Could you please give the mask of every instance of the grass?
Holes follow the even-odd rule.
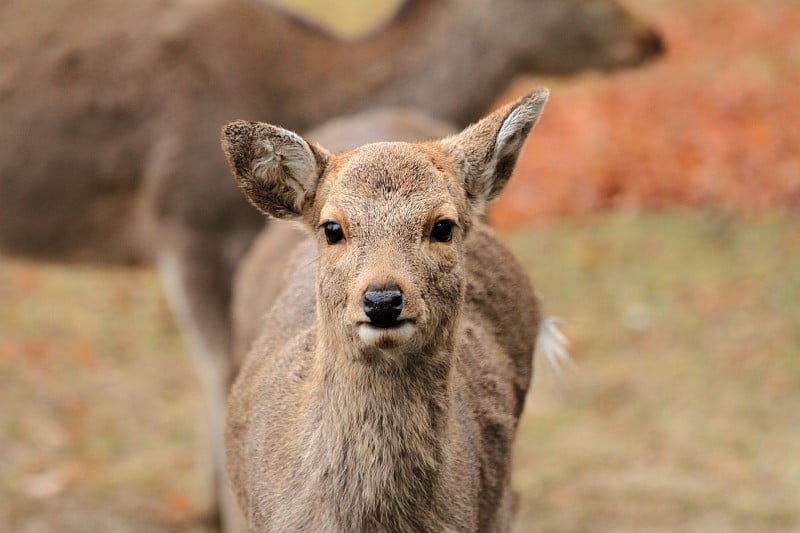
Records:
[[[150,271],[102,270],[45,266],[0,261],[0,437],[3,461],[0,467],[0,529],[6,531],[118,531],[159,529],[174,523],[189,524],[207,504],[206,440],[201,411],[202,403],[192,367],[163,302],[155,275]]]
[[[775,215],[744,219],[693,211],[655,213],[617,212],[547,223],[506,238],[544,296],[548,311],[565,319],[578,369],[569,385],[561,385],[540,361],[534,390],[520,426],[514,470],[520,496],[520,531],[784,531],[800,529],[800,291],[800,237],[796,219]],[[0,529],[18,531],[203,531],[200,520],[210,498],[201,397],[193,369],[172,323],[153,272],[64,268],[5,261],[0,266]]]
[[[544,531],[785,531],[800,528],[800,410],[800,240],[795,221],[778,215],[745,220],[692,212],[649,214],[620,212],[556,224],[513,237],[510,242],[546,298],[550,312],[565,317],[579,370],[570,389],[561,393],[541,379],[520,428],[515,480],[522,493],[520,520]]]
[[[322,28],[336,36],[351,39],[357,39],[365,37],[372,33],[376,28],[391,19],[399,8],[401,0],[350,0],[343,2],[332,2],[325,0],[262,0],[266,3],[277,6],[293,14]]]

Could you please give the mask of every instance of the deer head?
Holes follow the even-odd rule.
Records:
[[[464,242],[475,219],[483,215],[486,204],[499,194],[511,175],[520,152],[547,99],[548,92],[542,88],[497,111],[458,134],[441,140],[423,143],[375,143],[336,155],[292,132],[269,124],[240,121],[230,123],[222,130],[222,146],[240,187],[254,206],[269,216],[301,222],[317,243],[319,254],[316,288],[319,335],[328,352],[343,357],[404,365],[419,354],[448,353],[465,290]]]

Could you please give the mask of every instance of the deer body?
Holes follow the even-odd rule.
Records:
[[[262,322],[270,332],[259,339],[244,367],[232,402],[228,458],[234,485],[253,487],[244,496],[258,530],[379,531],[381,525],[395,531],[507,531],[512,507],[507,459],[531,374],[532,355],[539,319],[539,308],[524,274],[487,227],[475,227],[467,242],[468,278],[467,294],[451,368],[437,371],[423,367],[410,372],[384,373],[357,363],[336,364],[315,358],[314,349],[319,342],[314,310],[315,304],[313,262],[316,252],[308,240],[300,247],[290,269],[298,274]],[[482,414],[457,420],[456,410]],[[264,472],[263,465],[280,465],[276,472]],[[351,517],[339,516],[345,510],[357,510]],[[364,490],[373,492],[367,501],[362,500]],[[388,522],[409,513],[414,513],[403,520]],[[342,486],[356,478],[361,483]],[[274,509],[288,509],[284,516]],[[506,357],[490,357],[501,351]]]
[[[222,143],[240,185],[255,206],[276,217],[301,220],[312,237],[300,244],[290,266],[287,285],[265,318],[265,328],[246,359],[231,393],[227,434],[228,470],[240,503],[252,530],[380,531],[507,531],[511,523],[510,453],[517,422],[531,378],[532,358],[540,319],[538,302],[523,271],[482,220],[484,204],[498,194],[510,175],[519,152],[547,97],[539,90],[454,136],[427,143],[377,143],[336,155],[287,131],[263,124],[239,122],[226,126]]]

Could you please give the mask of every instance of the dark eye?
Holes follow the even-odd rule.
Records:
[[[452,237],[453,222],[449,220],[441,220],[436,222],[432,230],[431,239],[440,242],[447,242],[451,241]]]
[[[341,227],[338,223],[332,222],[327,222],[323,225],[325,234],[328,244],[332,245],[337,243],[344,239],[344,235],[343,231]]]

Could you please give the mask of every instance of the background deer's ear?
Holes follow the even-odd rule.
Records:
[[[293,132],[265,123],[242,121],[236,121],[223,126],[221,137],[222,148],[239,186],[253,205],[263,213],[282,219],[297,219],[302,215],[303,209],[313,199],[319,179],[327,164],[329,154],[325,149],[309,143]]]
[[[469,201],[477,213],[483,213],[487,202],[497,197],[511,176],[520,153],[529,133],[537,121],[547,100],[549,91],[540,87],[514,103],[504,106],[475,124],[470,126],[460,133],[443,141],[457,160],[463,174],[465,187]]]

